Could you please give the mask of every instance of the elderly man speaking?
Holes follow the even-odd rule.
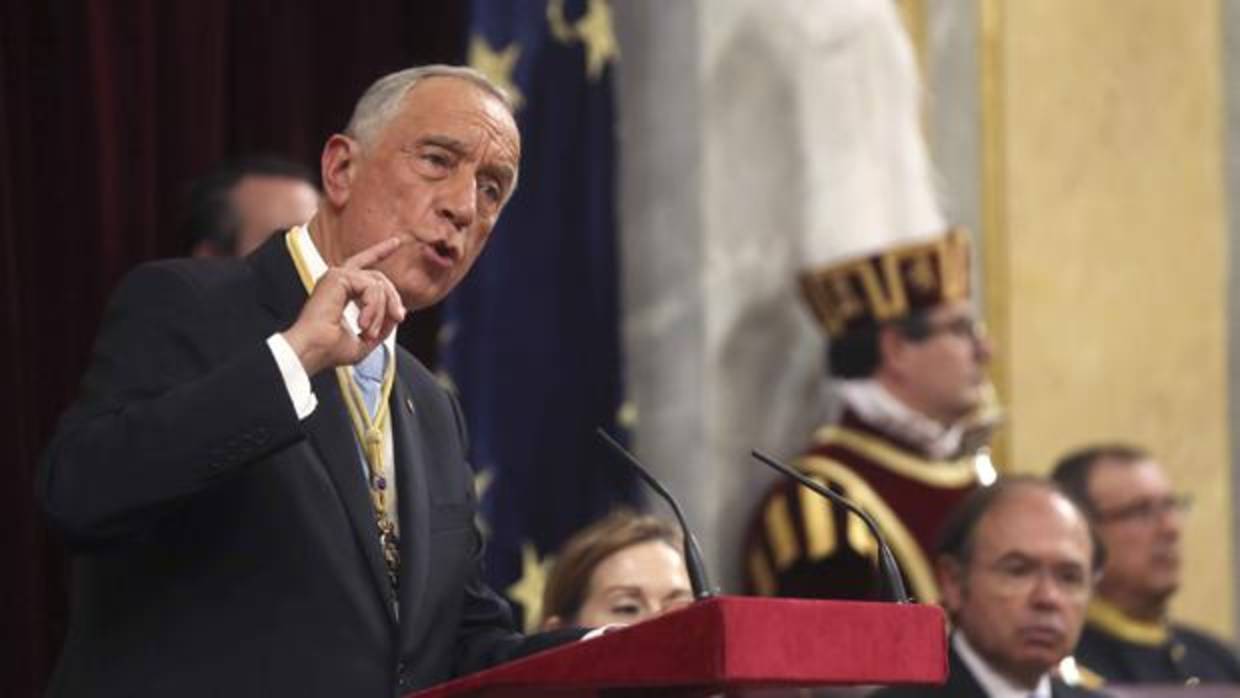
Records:
[[[394,328],[408,313],[440,301],[471,268],[516,184],[521,145],[510,105],[500,90],[469,69],[430,65],[385,76],[364,93],[345,132],[329,138],[320,158],[324,195],[316,218],[273,238],[244,260],[178,260],[147,264],[129,275],[112,297],[77,403],[65,414],[41,464],[38,494],[75,551],[73,620],[49,695],[254,696],[393,696],[574,636],[525,638],[513,631],[506,607],[479,579],[480,539],[474,525],[475,503],[460,409],[423,366],[394,344]]]

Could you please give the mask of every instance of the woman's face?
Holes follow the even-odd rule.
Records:
[[[687,604],[693,599],[686,568],[681,553],[664,541],[656,540],[633,545],[618,551],[603,560],[594,570],[587,587],[586,597],[573,624],[583,627],[597,627],[612,623],[629,624]]]

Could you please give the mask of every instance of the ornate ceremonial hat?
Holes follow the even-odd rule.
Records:
[[[803,162],[807,176],[804,223],[797,276],[807,304],[831,340],[852,331],[880,324],[969,294],[969,236],[964,230],[950,227],[935,187],[937,181],[923,134],[922,93],[915,53],[894,9],[887,3],[828,3],[841,15],[820,27],[824,45],[836,48],[811,53],[817,100],[806,108],[802,117],[814,125]]]
[[[970,242],[968,234],[963,228],[956,227],[937,237],[895,245],[877,252],[807,269],[800,276],[802,291],[817,320],[832,338],[906,316],[912,312],[929,309],[946,302],[967,299],[970,292]]]

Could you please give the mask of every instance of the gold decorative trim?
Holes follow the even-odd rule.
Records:
[[[1105,681],[1099,674],[1080,664],[1072,654],[1062,658],[1053,670],[1063,682],[1071,686],[1078,686],[1093,690],[1100,689]]]
[[[840,485],[848,496],[874,518],[886,537],[912,590],[914,598],[923,603],[936,602],[940,596],[929,562],[910,532],[884,500],[865,481],[844,465],[820,456],[807,456],[797,461],[800,469],[809,474]],[[866,530],[866,536],[872,546],[877,546]]]
[[[847,534],[850,546],[858,555],[877,560],[878,550],[877,542],[865,522],[856,516],[847,516]]]
[[[806,557],[811,560],[821,560],[833,554],[837,548],[836,529],[830,501],[805,487],[797,487],[806,541]],[[826,485],[821,479],[815,477],[821,484]]]
[[[1087,606],[1086,617],[1087,621],[1107,633],[1130,643],[1154,647],[1161,646],[1169,641],[1171,635],[1165,623],[1152,623],[1131,618],[1118,608],[1104,600],[1096,598]]]
[[[315,282],[304,260],[296,239],[296,236],[301,226],[294,226],[285,232],[285,242],[296,271],[301,282],[308,295],[314,290]]]
[[[940,302],[965,299],[969,294],[969,234],[961,227],[952,227],[940,235],[879,250],[872,253],[806,270],[799,277],[804,297],[829,336],[835,337],[845,332],[853,320],[870,317],[880,323],[902,317],[909,313],[911,305],[906,283],[915,285],[923,296],[930,295]],[[906,281],[903,264],[912,263],[914,271],[923,271],[925,262],[933,264],[938,272],[937,284],[928,283],[927,274],[915,275]]]
[[[771,551],[775,568],[782,571],[795,563],[799,553],[793,522],[786,497],[781,493],[769,501],[764,512],[765,526],[768,541]]]
[[[941,461],[918,457],[903,451],[882,440],[859,431],[838,425],[832,424],[820,428],[814,435],[814,443],[820,447],[836,444],[857,452],[883,468],[930,486],[942,488],[961,488],[977,482],[977,474],[972,456],[957,459]]]
[[[399,579],[400,560],[397,516],[389,509],[386,458],[387,445],[391,438],[390,411],[391,394],[395,383],[395,357],[387,355],[387,348],[379,344],[386,357],[384,372],[374,415],[370,413],[362,393],[354,379],[354,366],[336,366],[335,372],[354,432],[366,463],[367,482],[375,515],[379,540],[391,585],[395,589]],[[295,226],[285,233],[285,241],[293,263],[307,294],[311,294],[318,283],[311,274],[298,240],[300,226]]]
[[[981,36],[978,47],[981,112],[982,181],[981,284],[987,297],[983,309],[995,349],[987,370],[999,394],[1011,404],[1010,377],[1010,318],[1007,303],[1010,293],[1007,194],[1004,94],[1005,82],[1003,54],[1004,0],[982,0],[979,4]],[[1010,429],[997,435],[991,446],[994,463],[1010,463]]]
[[[882,267],[882,277],[876,274],[873,267],[869,265],[860,268],[863,272],[861,279],[871,305],[877,317],[884,320],[896,318],[909,312],[909,302],[900,275],[900,260],[893,255],[884,255],[881,261]]]
[[[1105,678],[1100,674],[1077,662],[1077,669],[1079,680],[1079,685],[1090,690],[1097,690],[1102,688],[1106,683]]]

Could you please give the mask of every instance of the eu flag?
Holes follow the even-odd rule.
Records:
[[[539,613],[542,582],[549,556],[575,530],[635,496],[635,481],[601,449],[592,431],[599,425],[614,431],[623,401],[614,184],[616,169],[612,76],[617,47],[606,0],[473,0],[470,30],[470,63],[514,94],[523,145],[518,185],[475,268],[447,302],[443,332],[444,365],[459,392],[466,415],[488,539],[487,580],[519,606],[528,628]]]

